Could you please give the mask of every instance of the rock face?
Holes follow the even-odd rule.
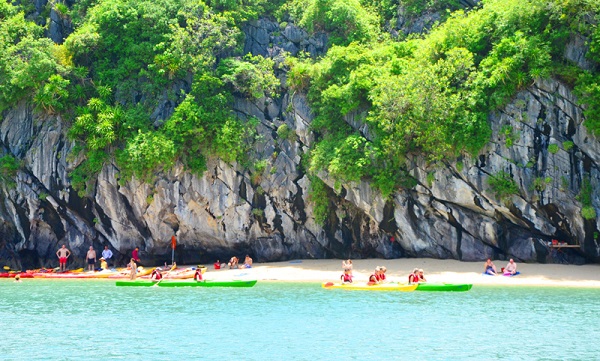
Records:
[[[16,188],[2,183],[0,191],[0,260],[13,268],[56,267],[55,251],[64,243],[75,254],[69,266],[82,266],[87,248],[92,244],[99,252],[106,244],[114,251],[117,265],[124,265],[135,247],[139,245],[143,264],[160,264],[171,260],[170,238],[177,235],[176,261],[183,263],[226,261],[230,256],[250,254],[256,261],[278,261],[300,258],[432,257],[475,261],[513,257],[519,261],[544,262],[566,261],[575,263],[598,262],[600,258],[598,219],[584,219],[581,214],[583,205],[576,199],[586,181],[591,185],[592,207],[600,208],[600,142],[585,130],[581,107],[568,88],[556,80],[549,79],[537,82],[516,95],[511,103],[490,117],[493,134],[487,147],[477,157],[467,157],[428,168],[424,160],[416,158],[411,162],[411,173],[418,183],[414,188],[400,191],[387,200],[367,183],[344,184],[337,191],[329,190],[329,213],[324,225],[317,224],[309,195],[310,181],[300,165],[301,158],[314,140],[309,128],[313,117],[304,95],[284,93],[277,99],[236,99],[234,110],[242,119],[253,115],[260,120],[258,131],[263,136],[255,151],[269,163],[262,174],[214,159],[200,178],[188,172],[180,165],[161,175],[150,185],[136,180],[119,181],[119,170],[115,164],[105,164],[90,195],[81,198],[72,188],[68,174],[80,161],[69,156],[74,144],[65,137],[66,125],[60,117],[37,114],[26,102],[4,113],[0,127],[0,156],[11,155],[21,160],[24,167],[18,172]],[[288,51],[294,47],[317,54],[325,50],[326,39],[311,38],[293,25],[286,25],[282,32],[278,24],[262,20],[250,25],[246,50],[269,57],[280,54],[273,43]],[[511,176],[518,186],[518,193],[498,200],[488,180],[501,171]],[[552,238],[580,246],[555,255],[547,245]],[[277,129],[284,125],[295,131],[295,137],[278,138]],[[583,59],[574,48],[569,48],[569,57]],[[320,174],[327,185],[334,186],[325,174]]]

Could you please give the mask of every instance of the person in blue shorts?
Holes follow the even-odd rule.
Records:
[[[248,255],[246,255],[245,258],[243,266],[243,268],[252,268],[252,264],[253,262],[252,258]]]

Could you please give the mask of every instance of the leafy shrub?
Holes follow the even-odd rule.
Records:
[[[506,199],[513,195],[518,194],[519,188],[517,184],[509,173],[502,171],[500,171],[495,174],[490,176],[488,180],[488,183],[497,198],[502,199]]]
[[[289,127],[286,123],[284,123],[277,128],[277,134],[279,138],[283,140],[287,140],[291,142],[293,142],[296,140],[297,136],[296,132]]]
[[[174,164],[175,156],[175,147],[173,141],[167,138],[164,134],[156,132],[143,132],[139,131],[137,135],[127,142],[127,144],[120,157],[120,167],[125,176],[132,174],[141,179],[148,180],[153,170],[167,170]]]
[[[44,29],[30,21],[25,19],[23,12],[18,12],[16,7],[6,2],[1,2],[0,9],[0,112],[24,98],[31,99],[39,88],[44,88],[50,78],[57,74],[66,74],[66,70],[59,62],[54,53],[54,46],[51,40],[44,37]]]
[[[15,178],[20,167],[20,165],[16,158],[9,155],[4,155],[6,156],[0,157],[0,182],[9,186],[10,187],[14,187],[16,184]]]
[[[596,218],[596,212],[594,207],[592,206],[586,206],[582,208],[581,213],[582,217],[587,220],[595,220]]]
[[[552,154],[556,154],[559,150],[559,148],[557,144],[550,144],[548,147],[548,152]]]
[[[355,41],[366,41],[378,38],[377,25],[379,21],[376,15],[368,11],[361,5],[359,0],[347,0],[343,1],[331,0],[309,0],[305,6],[303,15],[300,24],[312,32],[324,31],[329,33],[331,43],[345,45]]]
[[[309,190],[308,199],[313,205],[313,213],[315,221],[318,225],[324,225],[328,216],[329,212],[329,195],[327,190],[328,188],[326,184],[322,180],[315,176],[310,176],[310,185]]]
[[[569,151],[574,147],[574,143],[571,141],[566,141],[562,143],[563,147],[564,150],[568,152]]]
[[[259,55],[256,56],[246,55],[243,60],[232,58],[224,59],[219,65],[217,70],[224,82],[231,85],[236,92],[251,98],[257,99],[266,96],[272,97],[276,96],[280,83],[273,73],[274,61]]]

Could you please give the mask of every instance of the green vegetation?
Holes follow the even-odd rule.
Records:
[[[329,206],[329,195],[327,191],[328,187],[322,180],[315,176],[309,177],[310,181],[310,186],[309,190],[308,199],[313,205],[313,211],[315,222],[319,225],[324,225],[330,211]]]
[[[574,87],[585,106],[587,128],[600,135],[600,71],[584,71],[564,61],[564,45],[574,32],[589,38],[589,60],[600,63],[600,4],[587,0],[487,0],[465,12],[457,0],[347,0],[204,0],[80,0],[69,8],[64,1],[50,3],[59,14],[72,19],[76,30],[60,46],[43,37],[45,29],[27,19],[32,6],[0,2],[0,112],[24,100],[32,102],[40,113],[59,114],[70,124],[69,136],[78,143],[74,156],[82,153],[84,161],[71,172],[71,182],[81,195],[89,194],[95,176],[107,161],[119,167],[121,180],[134,176],[149,182],[157,172],[168,170],[178,160],[195,173],[203,173],[210,158],[217,157],[249,168],[257,162],[251,149],[256,137],[256,119],[239,119],[233,111],[234,95],[257,102],[264,97],[279,96],[281,72],[287,71],[286,84],[292,92],[306,92],[315,118],[311,125],[316,137],[305,165],[311,176],[325,170],[336,183],[367,180],[387,197],[400,188],[415,185],[407,170],[407,161],[419,154],[432,164],[479,152],[491,137],[488,115],[511,100],[515,93],[540,78],[555,76]],[[325,56],[312,58],[306,54],[275,59],[244,54],[243,27],[260,16],[280,19],[279,33],[288,22],[304,28],[310,33],[327,32],[330,47]],[[400,11],[409,21],[426,12],[440,12],[442,21],[425,34],[394,37],[390,31]],[[490,178],[491,186],[500,197],[519,192],[517,185],[501,172]],[[508,148],[520,137],[508,125],[501,130]],[[279,139],[295,141],[295,133],[284,125],[276,129]],[[553,143],[547,150],[555,154],[560,147]],[[572,142],[563,142],[565,151],[572,149]],[[516,100],[517,108],[523,110],[527,104]]]
[[[593,191],[589,176],[584,176],[582,182],[581,188],[579,194],[575,197],[580,203],[581,201],[582,207],[581,214],[584,219],[590,220],[594,220],[596,217],[596,213],[595,209],[592,204],[592,193]]]
[[[566,152],[570,151],[574,146],[574,143],[571,141],[566,141],[562,143],[563,147]]]
[[[559,150],[559,146],[556,144],[550,144],[547,149],[548,149],[548,152],[552,154],[556,154]]]
[[[500,132],[500,134],[504,135],[505,139],[505,143],[506,147],[510,147],[512,146],[514,141],[513,138],[514,134],[513,133],[513,129],[510,125],[507,125],[503,126]]]
[[[503,171],[499,171],[499,172],[493,175],[492,174],[488,180],[488,183],[497,198],[504,200],[514,195],[519,193],[519,188],[515,181],[509,173]]]
[[[10,187],[14,187],[16,184],[15,178],[20,167],[19,162],[13,157],[9,155],[4,155],[6,156],[0,157],[0,183],[4,184]]]

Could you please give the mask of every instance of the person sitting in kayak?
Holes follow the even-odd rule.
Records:
[[[386,274],[387,268],[384,266],[380,266],[379,278],[380,283],[382,283],[386,281],[386,277],[385,272]]]
[[[161,272],[163,270],[159,267],[153,270],[151,274],[151,280],[159,280],[163,278],[163,277]]]
[[[484,266],[484,274],[492,275],[496,276],[497,274],[496,268],[490,258],[488,258]]]
[[[379,284],[380,282],[379,275],[381,271],[379,266],[378,265],[375,269],[374,273],[370,275],[368,282],[370,284]]]
[[[408,279],[408,283],[410,284],[414,284],[419,282],[419,274],[418,276],[419,269],[417,268],[416,267],[410,275],[409,273]]]
[[[340,278],[343,284],[344,283],[352,283],[353,276],[352,275],[351,270],[347,269],[345,271],[344,269],[344,274],[342,274]]]
[[[200,267],[197,267],[194,276],[194,280],[199,282],[202,281],[203,281],[202,270]]]
[[[511,276],[516,274],[517,272],[517,266],[513,259],[510,259],[508,264],[507,265],[503,270],[503,274],[507,276]]]
[[[423,269],[419,269],[418,272],[418,282],[427,282],[426,278],[424,276],[424,271]]]

